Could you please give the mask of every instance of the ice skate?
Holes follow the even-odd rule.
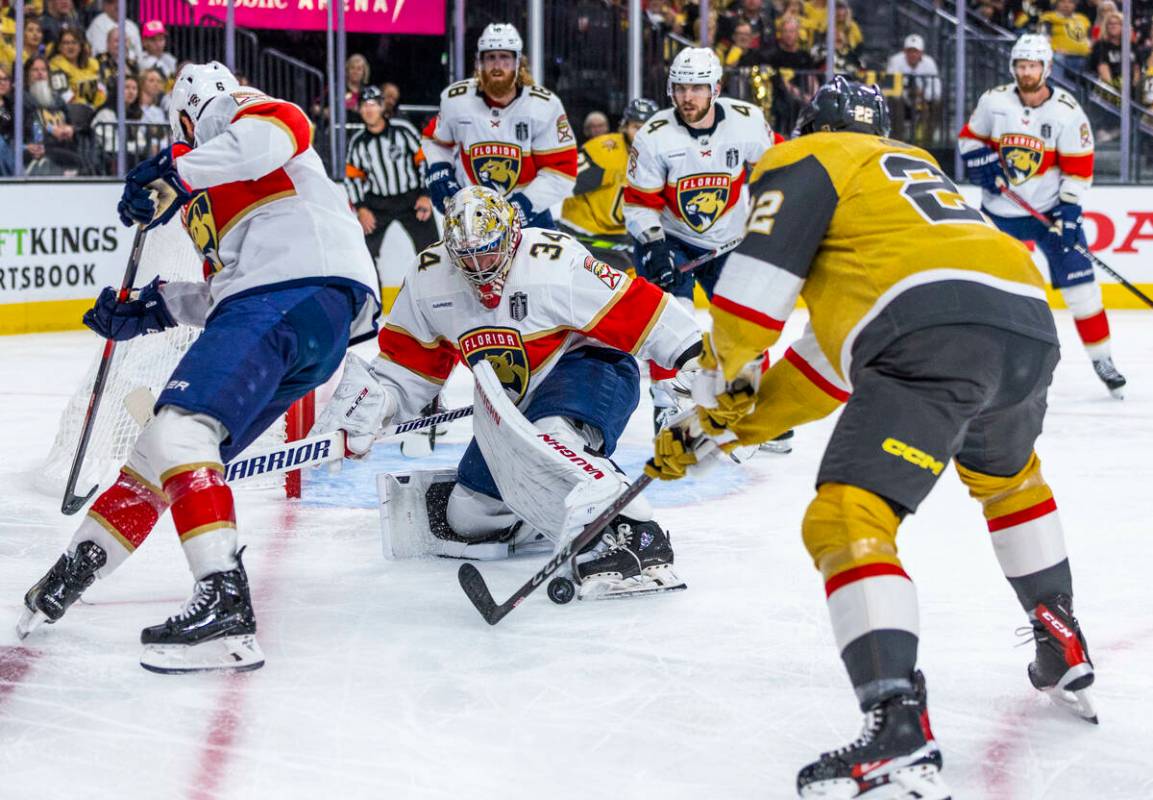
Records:
[[[17,624],[18,637],[23,639],[44,622],[53,623],[60,619],[68,609],[95,580],[97,571],[105,565],[107,557],[103,548],[91,541],[84,541],[77,546],[74,554],[63,554],[48,572],[25,595],[24,602],[26,609]]]
[[[759,452],[772,454],[785,455],[792,452],[792,447],[791,442],[795,435],[793,430],[788,430],[779,436],[767,442],[762,443],[758,447]]]
[[[1036,646],[1036,659],[1028,666],[1028,675],[1035,688],[1046,693],[1055,703],[1091,723],[1098,724],[1098,719],[1089,690],[1095,679],[1094,670],[1080,626],[1072,613],[1071,597],[1056,595],[1039,603],[1032,615],[1032,632]]]
[[[686,585],[673,571],[674,554],[667,535],[655,521],[639,522],[619,515],[610,524],[594,547],[575,559],[574,577],[579,586],[578,595],[581,600],[605,599],[685,589]]]
[[[929,725],[923,675],[918,670],[913,677],[915,694],[892,697],[873,706],[867,711],[863,731],[856,741],[840,749],[822,754],[820,758],[801,770],[797,779],[798,794],[803,798],[868,798],[872,800],[950,800],[951,796],[941,777],[942,757]]]
[[[141,633],[141,642],[144,646],[140,664],[149,671],[168,674],[208,671],[247,671],[257,669],[264,665],[264,656],[255,638],[256,626],[246,574],[240,561],[243,548],[237,554],[237,569],[214,573],[197,582],[192,596],[181,611],[162,624],[145,628]]]
[[[1111,357],[1092,360],[1094,370],[1099,378],[1106,386],[1113,397],[1119,399],[1124,399],[1124,388],[1127,382],[1125,378],[1116,368]]]

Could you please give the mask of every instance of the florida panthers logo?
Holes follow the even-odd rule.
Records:
[[[514,402],[519,402],[527,393],[530,377],[527,353],[519,332],[513,328],[483,327],[469,330],[459,338],[460,354],[472,368],[484,359],[490,363],[497,377]]]
[[[468,149],[466,161],[466,170],[475,183],[486,186],[506,195],[511,193],[516,187],[522,170],[523,156],[520,147],[511,144],[487,142],[475,144]]]
[[[204,261],[205,277],[220,271],[224,266],[219,255],[219,237],[207,191],[202,191],[194,196],[186,205],[182,211],[182,222],[194,245]]]
[[[702,233],[707,230],[728,210],[730,197],[732,195],[731,176],[726,174],[700,174],[680,178],[675,186],[679,213],[684,220],[695,232]]]
[[[1000,141],[1000,152],[1008,178],[1013,185],[1020,185],[1040,172],[1044,159],[1045,144],[1042,139],[1023,134],[1006,134]]]

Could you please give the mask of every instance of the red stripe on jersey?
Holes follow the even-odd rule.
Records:
[[[1056,511],[1057,506],[1054,498],[1050,497],[1046,500],[1019,511],[993,518],[987,521],[988,528],[990,533],[1017,526],[1031,521]]]
[[[577,171],[578,155],[576,148],[572,147],[564,150],[546,153],[533,153],[531,157],[537,171],[546,168],[576,178]]]
[[[630,353],[634,352],[647,337],[652,327],[663,310],[668,295],[645,279],[636,279],[629,282],[623,293],[619,293],[610,301],[611,305],[593,326],[585,330],[585,334],[617,349]]]
[[[780,144],[787,141],[785,137],[779,133],[775,131],[772,132],[773,144],[775,145]]]
[[[739,202],[740,198],[741,189],[745,181],[746,174],[743,169],[731,182],[728,198],[725,208],[717,218],[718,220],[726,214]]]
[[[1070,155],[1059,153],[1057,157],[1057,165],[1063,174],[1088,179],[1092,179],[1094,166],[1094,153],[1090,152],[1084,154]]]
[[[623,192],[624,201],[628,205],[641,206],[653,209],[659,211],[665,207],[666,203],[665,199],[661,191],[651,192],[641,190],[629,185],[625,185]]]
[[[244,215],[267,203],[296,194],[294,184],[284,168],[279,168],[256,180],[238,181],[207,188],[209,202],[219,242]]]
[[[116,482],[98,497],[87,514],[112,533],[131,551],[138,547],[150,533],[161,515],[169,507],[167,498],[157,493],[129,472],[122,470]]]
[[[276,124],[288,133],[294,142],[293,156],[301,155],[310,145],[312,137],[312,126],[307,116],[299,107],[286,101],[274,100],[240,108],[233,118],[234,122],[243,118],[262,118]]]
[[[648,363],[650,379],[653,381],[663,380],[675,377],[679,371],[674,368],[664,368],[655,362],[650,360]]]
[[[827,598],[837,590],[849,584],[869,578],[889,575],[901,577],[911,580],[907,574],[900,565],[885,563],[871,563],[848,569],[832,576],[827,580],[825,585]]]
[[[785,352],[784,359],[797,369],[811,382],[829,396],[841,403],[846,402],[851,395],[826,379],[808,362],[796,351],[791,347]]]
[[[775,319],[768,315],[738,303],[715,293],[712,299],[712,305],[726,312],[752,323],[773,331],[779,331],[783,329],[784,321]]]
[[[382,328],[378,336],[378,342],[382,356],[407,369],[427,379],[439,382],[447,380],[456,361],[456,352],[451,344],[442,340],[432,347],[426,346],[403,330],[387,327]]]
[[[1110,338],[1110,332],[1109,325],[1105,310],[1104,309],[1091,316],[1074,320],[1078,333],[1084,344],[1090,345],[1100,343]]]
[[[232,494],[218,466],[189,465],[189,469],[176,468],[179,471],[169,471],[164,482],[164,490],[172,500],[171,512],[176,531],[182,540],[210,530],[235,527],[235,512]]]
[[[439,119],[439,115],[434,115],[422,130],[422,136],[429,139],[435,139],[436,130]]]
[[[571,331],[565,329],[530,339],[524,339],[524,345],[527,356],[530,371],[536,371],[540,366],[548,361],[559,349],[563,347],[568,338]]]
[[[684,217],[680,209],[680,205],[678,200],[676,187],[667,183],[663,190],[663,195],[662,199],[663,203],[675,217],[684,221]]]
[[[964,139],[970,139],[979,141],[996,150],[999,144],[994,139],[976,134],[966,122],[959,134],[959,138]]]

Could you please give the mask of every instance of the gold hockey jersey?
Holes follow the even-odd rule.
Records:
[[[576,183],[572,197],[565,199],[562,211],[562,220],[573,229],[592,235],[625,235],[625,225],[623,213],[623,199],[629,150],[622,133],[610,133],[595,137],[586,142],[579,152]]]

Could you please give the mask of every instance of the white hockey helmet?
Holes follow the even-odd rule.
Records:
[[[184,141],[191,145],[196,143],[187,141],[187,137],[181,122],[181,114],[187,114],[194,125],[199,119],[200,115],[211,99],[223,94],[231,93],[242,88],[233,73],[224,65],[216,61],[212,61],[205,64],[187,64],[178,73],[170,96],[169,123],[174,141]]]
[[[515,26],[509,23],[491,23],[485,27],[478,41],[477,58],[479,63],[483,53],[491,51],[509,51],[514,53],[518,62],[523,51],[523,41]]]
[[[1043,71],[1042,80],[1047,80],[1050,76],[1053,60],[1053,50],[1048,37],[1041,34],[1028,33],[1021,36],[1012,47],[1010,58],[1010,72],[1015,82],[1016,74],[1013,67],[1017,60],[1038,61],[1043,64]]]
[[[713,98],[719,94],[719,85],[723,72],[719,58],[711,49],[702,47],[683,48],[675,57],[669,69],[667,88],[668,97],[673,97],[673,84],[708,85],[712,88]]]
[[[483,305],[493,309],[499,304],[505,280],[521,237],[518,217],[515,209],[501,194],[490,188],[473,184],[460,190],[447,202],[444,218],[444,240],[447,252],[453,264],[475,288]]]

